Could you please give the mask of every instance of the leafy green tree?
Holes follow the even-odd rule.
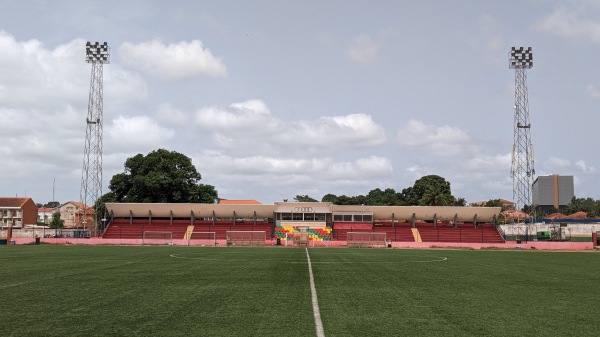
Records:
[[[335,195],[330,193],[323,196],[321,202],[331,202],[329,203],[337,204],[337,199],[339,198]]]
[[[456,198],[453,205],[463,207],[467,205],[467,202],[465,198],[459,197],[460,198]]]
[[[212,203],[219,195],[213,186],[199,183],[201,176],[192,163],[190,158],[178,152],[160,149],[151,152],[146,156],[139,154],[126,160],[124,172],[114,175],[108,185],[112,194],[109,199],[119,202],[162,203]]]
[[[103,219],[108,219],[109,215],[106,208],[105,204],[107,203],[111,203],[118,202],[115,193],[111,192],[108,192],[101,196],[96,202],[94,206],[94,208],[98,215],[98,220],[100,224],[102,220]]]
[[[492,200],[488,200],[484,205],[484,207],[502,207],[503,205],[501,200],[499,199],[490,199]]]
[[[43,207],[48,208],[55,208],[60,206],[60,203],[57,201],[50,201],[44,205],[43,206]]]
[[[352,198],[345,195],[340,195],[342,196],[338,196],[336,202],[337,205],[354,205]]]
[[[298,195],[293,199],[297,202],[317,202],[317,200],[307,195]]]
[[[404,189],[401,195],[403,200],[407,205],[430,206],[448,206],[453,205],[455,198],[451,193],[450,183],[448,182],[442,177],[435,175],[429,175],[421,178],[416,181],[412,188],[408,188]]]
[[[60,219],[61,215],[60,212],[54,212],[49,223],[49,226],[52,228],[57,229],[64,228],[64,220]]]
[[[600,201],[589,198],[579,198],[573,197],[571,201],[565,209],[565,214],[571,214],[582,211],[587,213],[587,217],[595,217],[600,215]]]
[[[355,205],[363,205],[367,204],[367,197],[363,195],[359,195],[351,198],[352,200],[352,204]]]
[[[402,205],[401,201],[400,196],[394,189],[390,188],[383,190],[377,188],[370,191],[367,195],[366,199],[366,204],[369,205],[387,206]]]

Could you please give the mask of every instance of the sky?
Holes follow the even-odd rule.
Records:
[[[326,194],[357,196],[378,188],[402,191],[424,175],[437,174],[451,183],[452,194],[470,203],[500,198],[512,200],[511,153],[514,134],[515,71],[507,66],[510,47],[532,47],[534,66],[527,72],[529,106],[536,175],[573,175],[576,197],[600,199],[600,160],[596,143],[600,121],[600,1],[509,0],[505,1],[456,0],[398,1],[306,0],[202,1],[100,1],[0,0],[0,196],[32,197],[36,203],[78,201],[80,197],[91,65],[85,62],[85,41],[109,42],[111,63],[103,66],[103,190],[106,194],[111,176],[123,172],[126,158],[163,148],[189,156],[202,177],[201,183],[215,186],[221,199],[253,199],[268,204],[304,195],[320,200]]]

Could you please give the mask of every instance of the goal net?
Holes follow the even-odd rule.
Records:
[[[386,232],[347,232],[347,245],[355,247],[386,247]]]
[[[142,245],[173,245],[172,238],[172,232],[168,231],[144,231],[143,236]]]
[[[191,245],[212,246],[216,246],[217,244],[216,236],[216,232],[192,232],[189,236],[188,242],[188,246]]]
[[[294,244],[298,246],[304,245],[308,247],[310,245],[314,246],[314,241],[310,239],[310,234],[307,232],[294,232],[290,233],[286,233],[285,247],[286,246]]]
[[[266,239],[266,231],[226,231],[227,238],[227,246],[264,246]]]

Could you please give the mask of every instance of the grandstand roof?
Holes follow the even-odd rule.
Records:
[[[334,205],[330,203],[320,203],[278,202],[273,205],[253,204],[200,204],[158,203],[106,203],[107,209],[117,217],[145,217],[149,216],[156,217],[191,217],[192,215],[196,218],[204,217],[239,218],[273,218],[276,212],[290,212],[290,209],[313,207],[317,209],[327,209],[331,212],[351,212],[372,213],[374,218],[378,220],[407,220],[413,218],[421,220],[453,220],[470,222],[474,221],[481,222],[491,222],[500,212],[500,207],[464,207],[442,206],[384,206]]]

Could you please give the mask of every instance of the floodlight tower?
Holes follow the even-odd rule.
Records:
[[[527,70],[533,67],[532,54],[532,48],[512,47],[509,56],[509,69],[515,69],[515,92],[514,115],[514,142],[512,152],[512,162],[511,173],[513,180],[513,200],[516,204],[517,210],[522,210],[524,206],[532,206],[532,196],[531,191],[533,180],[535,174],[534,165],[534,154],[530,131],[531,127],[529,113],[527,81]]]
[[[92,227],[97,230],[98,218],[98,214],[94,211],[94,224],[87,223],[92,211],[85,206],[93,207],[95,203],[102,194],[102,137],[103,133],[102,129],[103,119],[103,64],[108,64],[110,60],[109,49],[107,41],[102,44],[98,42],[92,43],[88,41],[86,44],[86,62],[92,65],[89,97],[88,104],[88,114],[86,120],[86,134],[83,163],[80,197],[83,204],[82,215],[79,220],[81,226],[87,229]]]

